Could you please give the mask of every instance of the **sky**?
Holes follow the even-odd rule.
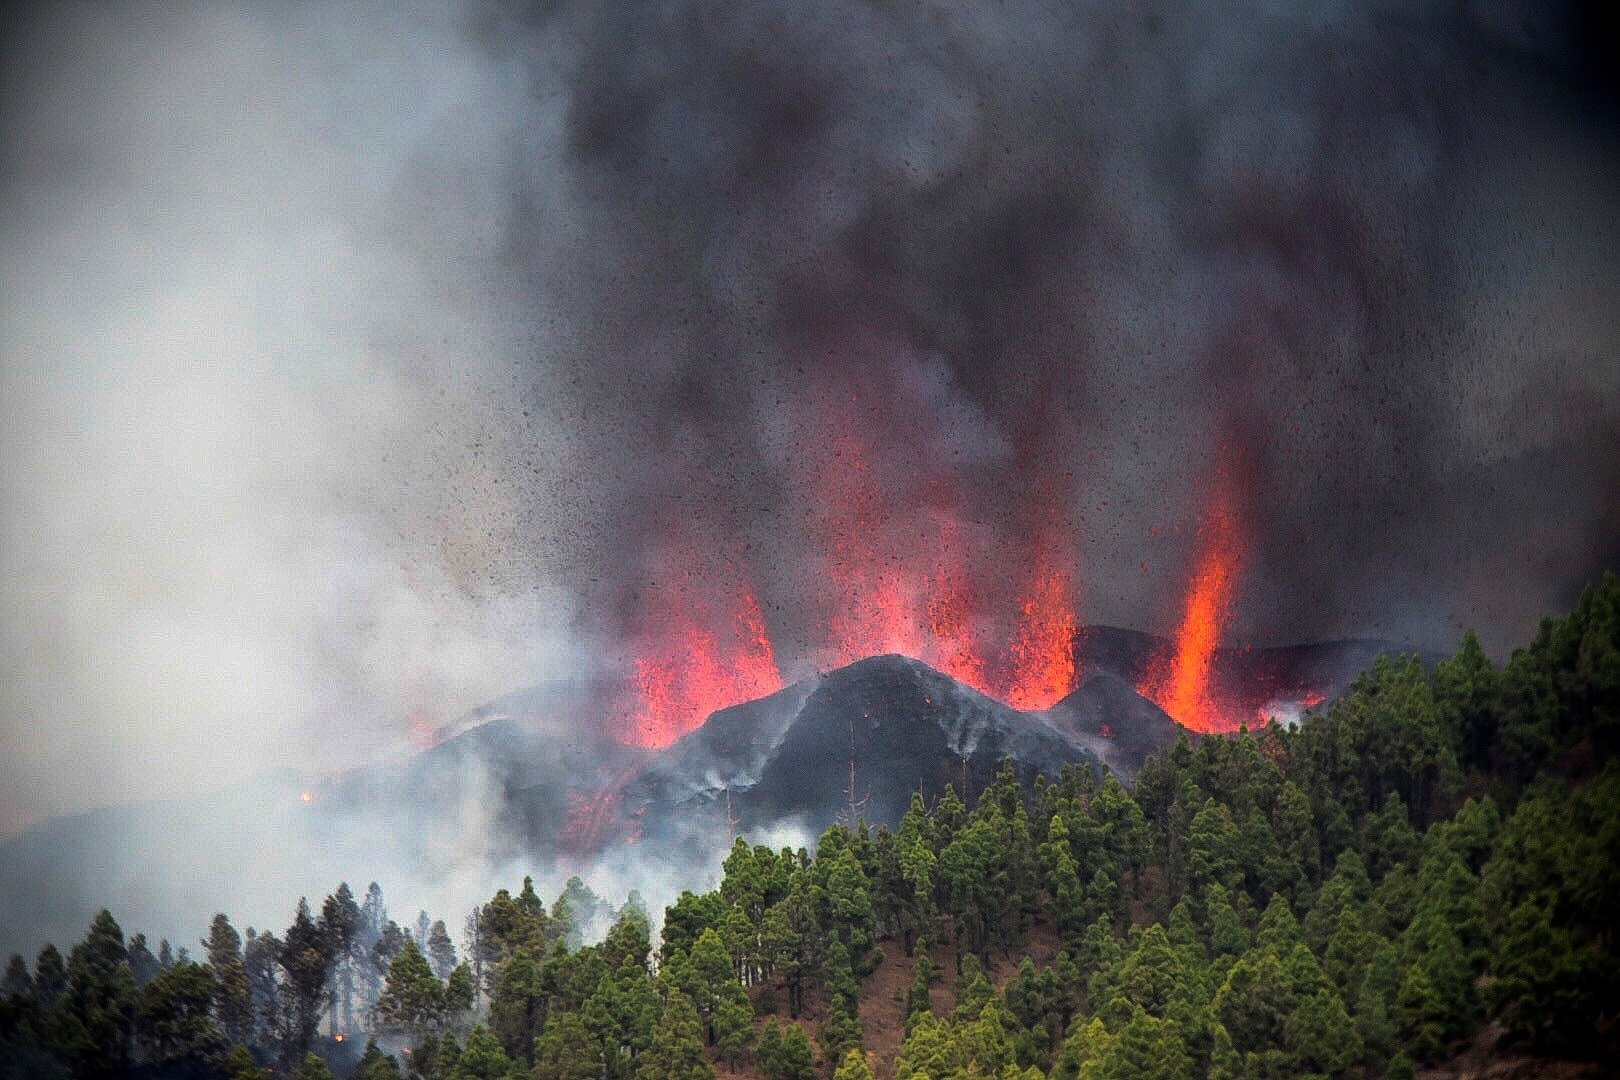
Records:
[[[1228,639],[1273,643],[1365,634],[1442,647],[1473,625],[1499,659],[1620,555],[1620,141],[1609,29],[1579,4],[947,3],[529,4],[51,5],[7,15],[0,67],[0,836],[59,813],[218,790],[266,768],[326,771],[402,754],[470,708],[524,685],[616,669],[648,634],[647,590],[678,576],[699,596],[751,585],[788,673],[815,666],[826,612],[814,592],[844,537],[897,560],[944,522],[961,529],[985,620],[1007,567],[1051,542],[1072,562],[1081,620],[1165,632],[1175,624],[1210,492],[1227,476],[1246,551]],[[827,510],[846,501],[846,447],[858,448],[881,505],[860,521]]]

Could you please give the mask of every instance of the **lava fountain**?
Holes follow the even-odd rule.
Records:
[[[1174,636],[1171,656],[1152,670],[1138,691],[1158,704],[1174,720],[1193,731],[1209,733],[1235,730],[1246,718],[1229,717],[1211,691],[1212,660],[1231,616],[1231,607],[1242,563],[1242,535],[1225,471],[1217,478],[1212,500],[1198,532],[1199,551],[1184,603],[1184,612]]]

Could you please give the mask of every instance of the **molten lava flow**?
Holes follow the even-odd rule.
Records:
[[[982,692],[988,692],[984,660],[975,646],[970,625],[970,611],[961,595],[949,591],[928,598],[927,618],[931,646],[925,657],[934,667],[962,683]]]
[[[1009,679],[1003,697],[1013,707],[1025,711],[1049,708],[1075,688],[1076,672],[1074,649],[1077,621],[1071,601],[1071,585],[1068,575],[1043,562],[1037,569],[1020,602],[1021,617],[1009,648]]]
[[[639,837],[640,820],[632,820],[630,830],[626,832],[626,822],[621,814],[623,790],[638,773],[638,766],[632,765],[606,777],[596,791],[575,791],[569,795],[565,819],[561,837],[564,849],[572,854],[599,851],[607,840],[616,839],[632,842]]]
[[[1173,652],[1167,666],[1149,677],[1149,684],[1139,689],[1179,723],[1196,732],[1234,731],[1243,721],[1230,715],[1212,697],[1210,689],[1211,662],[1227,624],[1241,561],[1241,540],[1235,514],[1223,489],[1200,531],[1202,547],[1187,596],[1184,615],[1174,637]]]
[[[891,652],[921,660],[968,686],[1023,710],[1048,709],[1076,686],[1073,537],[1060,512],[1072,475],[1057,473],[1041,447],[1020,451],[1018,467],[1028,478],[1017,529],[1031,540],[1011,551],[986,548],[987,533],[1007,530],[1004,522],[988,527],[974,505],[975,478],[948,461],[937,433],[918,421],[928,413],[906,404],[918,390],[877,379],[827,392],[801,414],[794,504],[803,509],[807,581],[806,612],[783,627],[801,644],[787,662],[824,669]],[[769,694],[782,686],[775,649],[753,592],[744,552],[726,546],[739,532],[724,522],[697,523],[677,517],[661,529],[658,564],[648,568],[662,584],[643,593],[625,741],[638,746],[664,746],[695,728],[717,709]],[[1008,564],[1030,569],[1008,575]]]
[[[783,685],[759,604],[751,590],[738,590],[724,607],[696,593],[658,600],[657,654],[638,657],[634,662],[634,686],[638,703],[623,741],[633,746],[658,747],[666,746],[697,727],[715,710],[775,693]]]

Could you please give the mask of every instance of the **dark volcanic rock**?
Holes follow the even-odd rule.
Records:
[[[534,687],[495,701],[440,732],[435,747],[329,778],[264,777],[205,798],[106,810],[47,822],[0,843],[0,910],[15,913],[0,935],[27,949],[80,932],[96,906],[108,902],[146,931],[169,933],[206,923],[207,910],[180,927],[159,921],[196,903],[194,882],[207,882],[208,907],[262,920],[292,893],[330,888],[332,881],[391,875],[399,880],[440,881],[464,866],[521,861],[541,874],[640,840],[635,860],[662,860],[675,875],[703,864],[740,831],[769,842],[772,827],[794,825],[810,836],[849,811],[851,761],[858,813],[870,822],[898,822],[915,790],[935,799],[950,783],[969,801],[990,783],[1004,758],[1026,779],[1070,765],[1106,765],[1132,778],[1150,753],[1172,745],[1182,729],[1135,691],[1169,652],[1164,638],[1106,627],[1087,627],[1075,644],[1083,685],[1045,713],[1023,714],[904,656],[876,656],[714,714],[697,730],[664,751],[629,748],[613,740],[604,705],[616,688],[583,681]],[[1212,665],[1212,692],[1246,710],[1318,694],[1331,701],[1388,643],[1352,641],[1280,648],[1217,650]]]
[[[1058,730],[1096,753],[1099,758],[1124,778],[1134,777],[1149,755],[1174,744],[1183,729],[1153,702],[1140,695],[1130,682],[1115,674],[1104,672],[1087,677],[1081,687],[1048,710],[1045,716]]]
[[[626,798],[650,801],[679,801],[683,796],[750,787],[758,781],[763,768],[820,683],[820,678],[802,680],[764,698],[725,708],[712,714],[703,725],[658,754],[625,790]]]
[[[648,782],[629,790],[654,796],[641,820],[692,822],[719,811],[729,793],[731,819],[740,829],[762,828],[789,821],[815,833],[850,811],[850,765],[854,764],[854,800],[858,813],[870,822],[898,823],[915,791],[935,799],[949,783],[968,799],[992,780],[1003,760],[1011,760],[1023,780],[1072,764],[1097,765],[1098,755],[1058,731],[1041,716],[1021,713],[964,686],[918,661],[891,654],[861,661],[757,703],[779,709],[792,693],[804,696],[756,766],[750,755],[766,742],[757,733],[782,721],[777,712],[766,725],[756,718],[720,714],[672,749],[680,770],[663,761],[648,768]],[[719,751],[720,760],[750,762],[727,792],[715,769],[700,777],[696,767],[715,758],[727,734],[753,739],[746,754],[731,746]],[[718,733],[708,730],[718,721],[723,727]]]

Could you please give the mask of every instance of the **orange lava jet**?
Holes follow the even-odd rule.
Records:
[[[710,714],[721,708],[768,695],[783,685],[759,603],[751,590],[737,589],[724,605],[708,598],[696,587],[673,590],[674,596],[658,591],[655,602],[656,653],[635,659],[633,677],[636,705],[623,741],[632,746],[659,747],[668,745],[701,725]]]
[[[815,512],[814,530],[824,551],[822,581],[828,660],[837,666],[882,653],[899,653],[920,659],[966,685],[1024,710],[1049,708],[1076,686],[1074,639],[1078,621],[1073,599],[1073,580],[1057,558],[1041,556],[1020,594],[1013,598],[1001,580],[975,583],[972,538],[956,478],[943,471],[909,479],[930,511],[902,519],[872,472],[870,448],[847,429],[831,437],[832,452],[813,469],[809,501]],[[1016,612],[1016,620],[1000,649],[986,641],[978,622],[984,610],[1004,604]],[[1055,534],[1048,550],[1061,550]]]
[[[1223,480],[1213,505],[1200,530],[1201,549],[1187,596],[1183,617],[1173,638],[1173,655],[1138,689],[1179,723],[1195,732],[1235,731],[1245,718],[1229,716],[1210,692],[1211,662],[1229,620],[1242,557],[1242,540],[1237,518]]]

